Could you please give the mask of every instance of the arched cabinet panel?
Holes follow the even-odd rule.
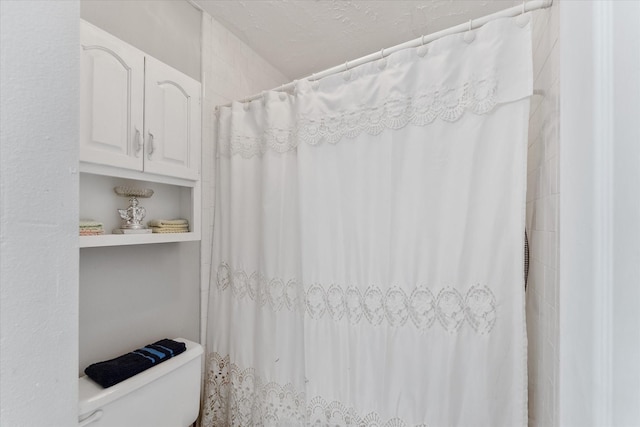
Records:
[[[145,159],[145,171],[164,175],[195,179],[199,176],[200,150],[200,83],[151,57],[147,57],[145,65],[145,112],[146,116],[145,137],[146,144]]]
[[[80,122],[80,161],[122,167],[129,169],[142,170],[142,150],[144,75],[144,54],[140,51],[93,26],[85,22],[81,22],[81,83],[80,87],[81,101]]]

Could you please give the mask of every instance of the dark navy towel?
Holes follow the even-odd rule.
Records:
[[[110,387],[185,351],[187,346],[183,343],[168,339],[163,339],[152,344],[150,344],[142,348],[110,360],[96,363],[91,365],[84,370],[85,374],[104,388]]]

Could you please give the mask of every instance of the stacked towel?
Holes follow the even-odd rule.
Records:
[[[104,234],[103,224],[99,222],[92,220],[80,220],[79,226],[79,230],[80,236],[100,235]]]
[[[189,232],[189,222],[185,219],[175,219],[171,220],[161,219],[153,220],[148,222],[148,226],[152,229],[153,233],[180,233]]]
[[[161,340],[134,351],[110,360],[93,364],[86,368],[84,372],[90,378],[105,388],[110,387],[173,357],[185,351],[187,346],[183,343],[168,339]]]

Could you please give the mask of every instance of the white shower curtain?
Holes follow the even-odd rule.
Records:
[[[465,426],[510,427],[527,425],[523,257],[527,125],[532,82],[530,15],[492,21],[477,31],[451,36],[315,82],[299,81],[294,95],[272,92],[248,104],[236,103],[219,111],[217,177],[212,278],[207,331],[207,362],[202,424],[206,426]]]

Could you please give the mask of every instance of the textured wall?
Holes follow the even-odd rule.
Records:
[[[77,217],[78,213],[78,132],[79,64],[78,1],[46,2],[2,0],[0,4],[0,103],[1,140],[0,169],[1,218],[0,227],[0,348],[0,425],[8,427],[31,426],[71,426],[77,423],[78,285]]]
[[[91,363],[115,357],[161,338],[181,337],[197,341],[199,336],[200,282],[200,245],[196,242],[153,244],[122,247],[86,248],[80,249],[79,369],[80,373]],[[195,78],[200,78],[201,13],[185,1],[115,1],[93,0],[81,2],[81,17],[115,35],[130,44]]]
[[[351,1],[265,0],[258,1],[248,0],[195,0],[214,17],[251,46],[254,50],[277,66],[290,79],[299,79],[320,71],[418,37],[428,34],[513,6],[523,4],[520,0],[388,0]]]
[[[558,222],[559,192],[558,178],[559,126],[559,0],[555,0],[551,8],[534,12],[533,40],[534,62],[534,88],[537,94],[533,95],[530,117],[528,161],[527,210],[526,222],[530,245],[530,269],[526,302],[528,339],[529,395],[529,426],[554,427],[558,420],[558,253]]]
[[[202,143],[203,151],[202,174],[203,207],[202,224],[201,260],[202,304],[201,315],[204,323],[206,319],[209,279],[211,264],[211,238],[212,234],[215,175],[214,170],[215,107],[276,87],[288,81],[286,77],[208,14],[204,12],[202,25],[203,33],[203,83],[205,90],[203,105],[203,138]]]

